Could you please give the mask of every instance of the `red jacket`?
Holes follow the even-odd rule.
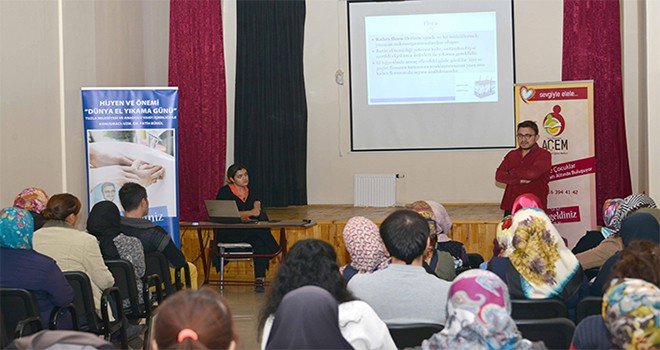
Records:
[[[496,174],[496,181],[507,185],[501,203],[501,209],[511,211],[514,200],[520,195],[526,193],[532,193],[540,198],[543,211],[547,210],[547,198],[549,191],[548,185],[551,166],[551,153],[535,144],[523,158],[522,153],[522,149],[518,148],[509,152],[504,158],[502,162],[497,169]],[[532,182],[525,184],[521,184],[520,180],[529,180]]]

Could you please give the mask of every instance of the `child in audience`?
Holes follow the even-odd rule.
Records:
[[[222,296],[216,291],[208,287],[197,290],[190,290],[180,291],[169,297],[156,309],[152,322],[151,341],[151,348],[155,350],[162,349],[224,349],[235,350],[237,338],[232,318],[231,312]]]
[[[346,287],[346,283],[339,271],[336,254],[332,246],[323,241],[315,239],[307,239],[296,242],[288,253],[285,261],[279,268],[270,292],[259,315],[258,329],[261,333],[261,348],[265,349],[273,326],[274,316],[286,294],[301,287],[312,285],[320,287],[328,291],[338,304],[338,318],[339,326],[342,336],[356,349],[397,349],[385,324],[368,304],[363,301],[356,300]],[[355,277],[369,274],[360,274]]]
[[[389,264],[389,260],[384,250],[378,227],[374,222],[364,217],[357,216],[348,220],[343,232],[344,243],[350,256],[351,262],[341,267],[340,271],[347,283],[355,274],[362,273],[370,273],[384,268]]]

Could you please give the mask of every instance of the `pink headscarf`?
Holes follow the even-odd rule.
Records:
[[[535,195],[531,193],[526,193],[519,196],[513,202],[511,215],[513,215],[519,210],[525,208],[538,208],[542,209],[541,200]]]
[[[46,208],[49,197],[43,189],[35,187],[30,187],[25,189],[15,197],[13,205],[15,207],[27,210],[31,210],[39,213]]]
[[[346,248],[349,253],[351,260],[350,265],[361,273],[368,273],[388,266],[388,258],[385,253],[382,240],[380,236],[378,226],[370,220],[364,217],[357,216],[348,220],[343,232],[343,237]],[[346,266],[342,266],[339,271],[342,273]]]

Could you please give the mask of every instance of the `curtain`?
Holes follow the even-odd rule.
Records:
[[[303,70],[303,50],[305,15],[305,0],[287,0],[269,1],[237,0],[237,38],[235,128],[235,161],[247,167],[250,177],[250,191],[256,191],[264,206],[303,205],[307,203],[306,177],[307,137],[307,106]]]
[[[176,144],[179,156],[179,204],[181,220],[190,221],[204,220],[208,217],[204,205],[204,199],[214,199],[224,176],[226,157],[226,98],[224,57],[222,31],[221,2],[217,0],[170,0],[169,85],[179,87],[178,139]]]
[[[563,81],[578,80],[594,80],[594,118],[596,173],[597,208],[601,208],[604,201],[609,198],[622,198],[632,193],[627,148],[623,103],[621,54],[620,5],[618,0],[564,0],[564,22],[562,76]],[[598,223],[602,225],[602,215],[598,215]]]

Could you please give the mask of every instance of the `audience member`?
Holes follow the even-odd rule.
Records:
[[[339,304],[338,309],[338,323],[342,336],[356,349],[395,349],[396,347],[385,324],[368,304],[363,301],[356,300],[346,288],[346,283],[339,271],[336,254],[333,248],[326,242],[315,239],[306,239],[295,243],[287,255],[287,259],[280,266],[267,299],[260,313],[258,325],[258,329],[262,330],[261,349],[265,348],[268,341],[275,314],[287,293],[304,286],[314,285],[327,290]],[[357,274],[353,279],[363,275],[370,274]]]
[[[136,279],[138,292],[138,300],[143,300],[143,290],[142,279],[146,271],[144,251],[141,243],[139,239],[122,234],[120,224],[121,216],[117,207],[112,201],[101,201],[94,205],[89,215],[87,222],[87,231],[98,239],[102,255],[104,259],[121,259],[129,261],[133,267]],[[126,306],[130,305],[130,300],[126,299],[122,302]]]
[[[609,235],[595,247],[576,255],[583,269],[588,269],[600,267],[610,258],[625,247],[619,234],[624,220],[627,216],[642,208],[655,208],[656,204],[651,198],[644,194],[634,194],[625,198],[619,203],[609,204],[615,207],[614,213],[605,229],[604,235]]]
[[[224,349],[235,350],[237,338],[230,310],[224,298],[216,291],[208,287],[197,290],[190,290],[180,291],[169,297],[156,309],[152,322],[150,347],[155,350],[162,349]]]
[[[621,349],[660,349],[660,288],[646,281],[638,279],[625,279],[619,283],[614,284],[608,291],[603,300],[603,309],[605,325],[612,337],[615,347]]]
[[[352,345],[342,336],[339,326],[338,304],[335,298],[325,289],[315,286],[304,286],[287,293],[282,300],[274,316],[274,320],[265,349],[353,349]]]
[[[382,239],[380,237],[378,226],[372,221],[364,217],[357,216],[348,220],[343,232],[343,240],[352,262],[341,267],[340,271],[347,282],[356,274],[361,273],[369,273],[384,268],[390,263],[384,251]]]
[[[14,202],[13,206],[19,208],[24,209],[29,211],[33,218],[35,231],[39,229],[43,226],[44,220],[43,216],[41,213],[46,207],[49,198],[44,190],[36,187],[28,187],[16,196]]]
[[[510,215],[505,215],[500,225],[510,227],[511,223],[511,219],[507,221],[507,218],[512,218],[515,213],[521,209],[528,208],[537,208],[542,209],[542,204],[540,199],[535,195],[531,193],[524,193],[515,198]],[[504,256],[509,256],[507,255],[501,255],[500,248],[500,242],[498,242],[497,235],[493,242],[493,257]],[[506,229],[501,233],[504,235],[510,234],[512,238],[512,232]],[[498,228],[500,227],[498,224]],[[509,247],[511,246],[509,243]]]
[[[408,210],[401,210],[393,213],[384,220],[380,228],[380,233],[387,251],[392,259],[391,264],[386,268],[373,273],[356,275],[348,284],[349,290],[354,293],[356,297],[367,302],[375,310],[379,317],[389,325],[404,325],[414,323],[445,324],[445,306],[450,283],[427,274],[422,266],[425,251],[430,244],[429,233],[429,226],[424,218],[416,212]]]
[[[98,243],[95,237],[85,232],[77,230],[74,226],[77,222],[81,204],[78,198],[67,193],[53,195],[49,200],[46,208],[42,212],[46,220],[43,227],[34,233],[34,249],[38,252],[53,258],[62,271],[78,271],[86,273],[90,278],[97,312],[100,316],[101,295],[104,289],[114,286],[114,278],[104,263]]]
[[[36,349],[59,350],[90,350],[94,349],[101,350],[112,350],[116,349],[114,345],[102,339],[98,335],[87,332],[64,330],[43,330],[34,334],[15,339],[5,350],[32,350]]]
[[[489,270],[493,271],[506,282],[513,299],[535,299],[558,298],[566,302],[570,309],[575,306],[586,288],[586,282],[581,268],[576,258],[569,250],[548,216],[539,208],[525,208],[516,212],[513,217],[511,229],[513,233],[512,244],[514,249],[507,258],[493,259],[489,265]]]
[[[613,222],[615,215],[623,199],[617,198],[612,199],[607,199],[603,205],[603,226],[598,230],[593,230],[587,231],[585,235],[579,239],[576,245],[572,250],[575,255],[584,252],[597,246],[605,239],[615,234],[616,234]],[[582,266],[586,269],[588,265],[581,262]],[[618,240],[619,245],[618,246],[620,249],[620,240]]]
[[[31,291],[35,297],[40,313],[42,324],[47,329],[50,315],[54,307],[63,306],[72,302],[74,298],[74,292],[54,260],[33,250],[33,219],[27,210],[11,207],[0,210],[0,288],[19,288]],[[71,318],[64,317],[60,328],[71,328]]]
[[[447,304],[447,321],[443,330],[422,343],[422,349],[428,350],[445,349],[541,349],[546,347],[541,343],[535,344],[523,338],[517,329],[515,322],[511,317],[511,304],[507,286],[499,277],[491,272],[482,270],[470,270],[461,274],[455,279],[450,288]]]
[[[634,240],[644,240],[652,242],[656,244],[660,244],[660,227],[657,220],[651,215],[646,213],[633,213],[624,219],[620,230],[620,234],[624,247],[628,247]],[[607,287],[613,272],[613,268],[619,259],[622,253],[617,253],[607,260],[600,270],[597,277],[591,287],[591,294],[597,296],[602,296]]]

